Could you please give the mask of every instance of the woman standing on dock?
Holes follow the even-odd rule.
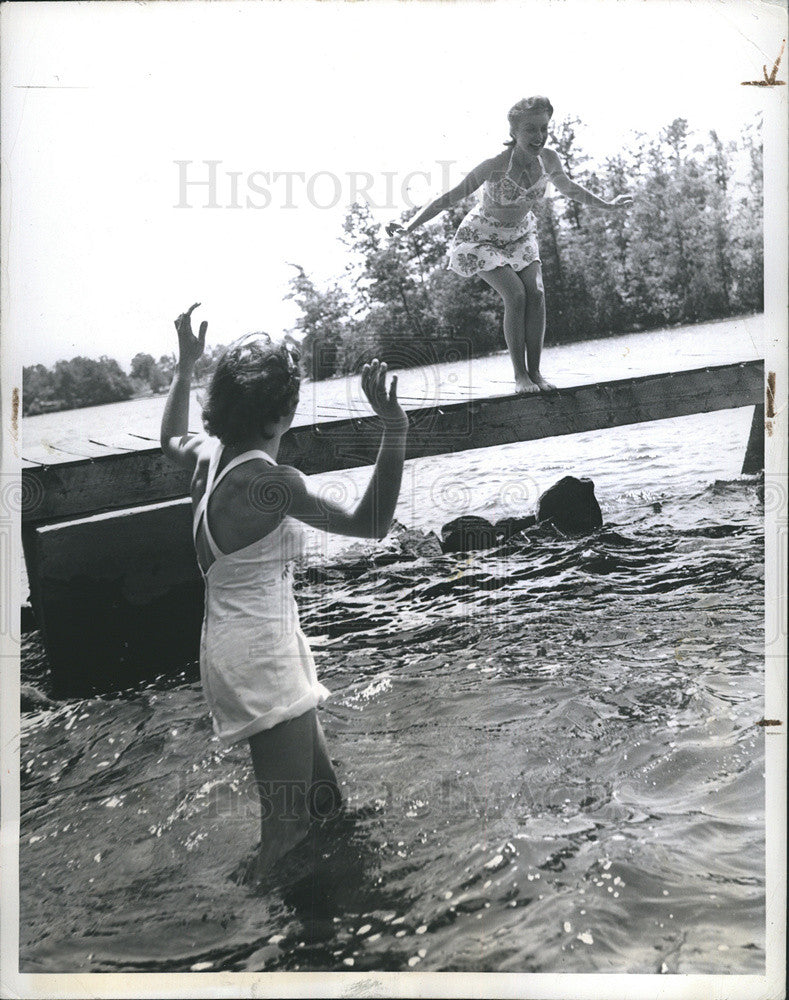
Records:
[[[386,228],[389,235],[408,233],[482,187],[481,199],[463,219],[450,246],[449,268],[466,277],[478,275],[497,291],[504,303],[504,333],[514,370],[516,389],[521,394],[555,389],[541,376],[540,365],[546,322],[542,276],[533,207],[545,194],[550,180],[560,193],[582,204],[609,209],[623,208],[633,202],[630,195],[620,195],[609,203],[567,178],[556,152],[545,147],[553,108],[547,97],[535,96],[517,102],[508,113],[511,138],[505,150],[475,167],[460,184],[426,206],[404,227],[395,221]]]
[[[261,844],[256,873],[263,876],[282,855],[306,836],[311,818],[328,815],[340,806],[340,794],[316,710],[329,693],[318,680],[310,648],[301,629],[292,589],[292,566],[301,551],[302,531],[298,521],[341,535],[382,539],[390,527],[400,488],[408,423],[396,397],[396,375],[386,391],[386,365],[375,361],[363,367],[362,387],[374,411],[383,420],[383,436],[374,471],[364,495],[351,513],[313,491],[306,477],[294,468],[276,463],[280,440],[292,423],[299,397],[298,355],[260,335],[243,337],[225,350],[212,377],[203,416],[206,434],[188,435],[187,426],[192,371],[204,348],[207,323],[201,323],[199,336],[193,335],[190,317],[197,303],[176,319],[180,356],[161,423],[161,446],[166,457],[192,472],[193,531],[197,558],[205,583],[205,609],[200,656],[201,679],[217,736],[228,742],[248,739],[261,803]]]

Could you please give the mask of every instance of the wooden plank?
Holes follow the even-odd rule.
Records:
[[[191,514],[189,500],[178,500],[133,510],[108,513],[69,522],[25,528],[32,537],[24,550],[32,585],[35,575],[36,588],[31,594],[37,624],[42,631],[55,690],[58,695],[80,695],[123,688],[195,660],[198,656],[203,590],[191,538]]]
[[[755,406],[741,474],[754,474],[764,469],[765,443],[765,405],[762,403]]]
[[[22,523],[44,523],[53,520],[86,515],[105,510],[120,509],[184,496],[189,492],[190,475],[166,460],[159,447],[116,455],[105,455],[90,461],[68,462],[55,465],[22,469]]]
[[[551,396],[525,396],[509,395],[409,410],[410,427],[407,454],[409,459],[594,430],[763,403],[764,361],[751,361],[688,371],[638,377],[561,389]],[[187,496],[190,475],[168,464],[158,447],[117,455],[106,455],[87,460],[23,469],[23,522],[34,524]],[[282,440],[279,461],[299,467],[307,475],[373,464],[380,441],[380,423],[377,417],[329,421],[291,428]]]

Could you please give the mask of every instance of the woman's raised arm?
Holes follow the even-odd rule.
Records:
[[[620,208],[627,207],[632,204],[633,200],[632,196],[627,194],[618,195],[611,203],[600,198],[570,179],[565,173],[558,156],[554,150],[545,149],[543,155],[548,167],[548,173],[551,181],[559,192],[572,200],[585,205],[603,208]]]
[[[489,178],[499,165],[501,154],[499,156],[486,160],[479,164],[456,186],[425,206],[406,226],[396,222],[389,223],[386,228],[387,234],[393,236],[398,233],[410,233],[415,229],[474,192]]]
[[[191,382],[194,365],[204,351],[207,321],[201,323],[198,337],[193,334],[191,326],[191,314],[200,304],[196,303],[174,321],[179,341],[179,358],[170,388],[161,423],[160,442],[163,453],[171,461],[187,469],[195,469],[197,446],[203,438],[188,435],[188,423]]]
[[[383,435],[374,470],[364,494],[353,511],[348,511],[335,502],[317,494],[306,477],[293,467],[277,466],[271,474],[280,478],[280,484],[287,499],[287,514],[313,526],[332,533],[351,536],[381,539],[387,534],[392,521],[400,490],[408,425],[408,420],[397,399],[396,392],[397,376],[393,376],[388,392],[385,385],[386,365],[375,361],[363,367],[362,384],[366,395],[376,413],[383,420]]]

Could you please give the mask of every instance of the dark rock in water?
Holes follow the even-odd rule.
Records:
[[[531,515],[519,518],[513,517],[504,518],[494,524],[482,517],[466,514],[445,524],[441,530],[441,546],[444,552],[462,552],[492,548],[501,544],[520,532],[531,529],[557,532],[565,535],[588,533],[602,526],[602,514],[594,494],[594,484],[590,479],[567,476],[558,481],[541,495],[537,517]]]
[[[518,518],[512,517],[502,519],[495,523],[495,529],[501,540],[505,541],[515,534],[532,527],[537,523],[537,518],[531,514],[530,516]]]
[[[494,525],[485,518],[471,515],[465,515],[445,524],[441,530],[441,544],[444,552],[463,552],[473,550],[491,548],[498,544],[500,538]]]
[[[411,555],[428,558],[442,554],[442,547],[436,535],[432,531],[426,532],[416,529],[409,529],[397,523],[396,541],[400,548],[400,555]]]
[[[20,687],[20,710],[24,712],[39,711],[45,709],[56,707],[57,703],[50,699],[32,684],[24,683]]]
[[[594,484],[590,479],[567,476],[560,480],[543,493],[539,500],[538,517],[539,521],[551,521],[556,528],[567,534],[580,534],[590,532],[602,526],[602,513],[594,493]]]

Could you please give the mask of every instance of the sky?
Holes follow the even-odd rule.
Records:
[[[571,114],[585,122],[580,145],[600,159],[628,145],[636,129],[652,135],[680,115],[695,129],[734,139],[763,106],[765,89],[739,86],[773,65],[785,21],[782,5],[765,0],[482,0],[478,2],[338,2],[249,0],[244,3],[179,0],[172,2],[15,3],[2,5],[2,119],[4,339],[21,364],[51,363],[78,355],[115,357],[125,369],[139,350],[158,356],[176,347],[172,318],[196,300],[209,324],[208,343],[225,343],[250,329],[279,334],[293,326],[298,310],[286,297],[295,262],[319,283],[342,273],[346,254],[338,240],[346,207],[367,188],[382,223],[458,182],[475,163],[499,151],[507,135],[506,111],[518,98],[539,92],[550,96],[558,119]],[[213,193],[206,181],[215,170]]]

